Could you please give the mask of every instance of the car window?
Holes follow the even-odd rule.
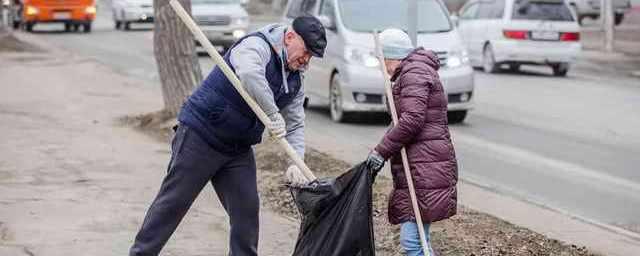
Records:
[[[571,12],[565,3],[561,0],[516,0],[513,11],[512,19],[517,20],[539,20],[562,21],[574,21]]]
[[[392,1],[386,0],[339,0],[338,4],[339,14],[345,26],[351,30],[369,33],[375,30],[382,30],[390,27],[394,27],[406,30],[408,29],[408,0],[396,0]],[[452,27],[448,17],[448,12],[444,6],[437,0],[417,0],[418,4],[418,33],[434,33],[451,31]]]
[[[488,2],[480,2],[479,5],[476,17],[478,19],[489,19],[491,12],[491,10]]]
[[[289,9],[286,16],[289,18],[296,18],[301,16],[312,15],[314,14],[312,12],[317,0],[290,0],[291,2]]]
[[[460,18],[463,19],[472,19],[476,18],[476,16],[478,9],[478,5],[477,3],[473,3],[463,9],[461,12]]]
[[[494,0],[492,1],[484,1],[480,2],[480,6],[479,8],[477,17],[480,19],[499,19],[503,17],[504,11],[504,4],[505,6],[504,0]]]
[[[335,11],[333,3],[333,0],[323,0],[322,5],[321,3],[320,12],[319,10],[320,15],[326,16],[332,20],[334,23],[335,21]]]
[[[491,13],[490,17],[496,19],[502,19],[504,15],[505,3],[505,1],[503,0],[494,0],[494,2],[490,5],[491,7]]]

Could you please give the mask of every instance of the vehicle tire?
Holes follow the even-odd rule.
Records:
[[[73,32],[78,32],[79,30],[79,26],[81,25],[77,24],[73,24]]]
[[[340,75],[337,73],[333,75],[331,81],[329,95],[330,114],[331,118],[334,122],[346,122],[348,118],[349,113],[345,112],[342,105],[343,104],[342,99],[342,95],[340,81]]]
[[[115,29],[118,30],[119,30],[121,26],[121,22],[119,21],[115,21]]]
[[[131,29],[131,25],[130,27],[131,23],[129,22],[124,22],[124,30],[128,31]]]
[[[13,21],[13,29],[16,30],[20,28],[20,22],[18,21]]]
[[[84,24],[83,25],[83,32],[86,33],[90,33],[92,29],[92,23],[86,23]]]
[[[509,71],[513,73],[516,73],[520,71],[520,64],[509,64]]]
[[[615,25],[617,25],[621,24],[624,18],[624,14],[622,13],[616,13],[614,17],[614,21]]]
[[[495,57],[492,48],[490,44],[488,44],[484,47],[483,54],[483,68],[484,72],[489,73],[494,73],[498,72],[500,66],[495,63]]]
[[[563,77],[567,75],[569,68],[569,67],[568,63],[558,63],[560,64],[556,64],[552,65],[553,73],[553,75],[559,77]]]
[[[467,115],[468,111],[466,110],[458,110],[456,111],[448,111],[447,114],[448,123],[450,124],[454,124],[461,123],[464,121]]]
[[[66,23],[65,22],[64,27],[65,32],[70,32],[71,30],[71,25],[70,23]]]
[[[25,29],[27,32],[31,32],[33,31],[34,23],[27,22],[26,24],[25,22]]]

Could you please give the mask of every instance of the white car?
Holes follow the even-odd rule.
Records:
[[[154,23],[154,17],[153,0],[113,0],[112,3],[113,19],[115,24],[115,28],[118,29],[122,28],[125,30],[130,30],[132,23]]]
[[[589,17],[593,19],[598,19],[600,15],[601,10],[600,6],[601,4],[601,0],[568,0],[570,5],[574,10],[576,12],[579,24],[582,24],[582,20],[586,17]],[[626,11],[631,9],[631,0],[612,0],[613,7],[615,15],[614,16],[614,21],[616,25],[619,25],[623,20]]]
[[[521,65],[547,65],[551,67],[555,76],[566,76],[571,64],[576,61],[581,52],[580,33],[580,28],[575,16],[567,3],[563,0],[471,0],[460,9],[460,15],[457,19],[459,31],[467,47],[472,65],[482,67],[485,72],[495,73],[507,64],[512,71],[517,71]]]
[[[375,29],[379,31],[390,27],[407,28],[408,0],[289,0],[283,19],[290,23],[294,18],[304,15],[314,15],[325,25],[327,36],[327,46],[324,58],[312,58],[304,77],[305,93],[308,97],[310,105],[329,107],[332,120],[339,122],[349,121],[349,117],[364,112],[385,112],[384,83],[378,60],[374,55],[374,42],[372,33]],[[451,123],[463,122],[469,110],[473,108],[474,73],[468,62],[467,53],[456,28],[450,20],[448,11],[441,0],[420,0],[417,5],[418,11],[418,30],[417,41],[418,45],[435,52],[439,57],[441,67],[438,72],[448,97],[448,118]]]
[[[246,0],[192,0],[192,14],[196,22],[206,36],[213,44],[222,48],[221,50],[225,51],[235,43],[239,39],[247,34],[250,23],[248,14],[244,7],[249,2]]]

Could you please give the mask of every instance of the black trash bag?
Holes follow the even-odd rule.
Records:
[[[336,178],[329,178],[321,179],[317,182],[303,187],[290,187],[291,192],[302,218],[301,228],[293,255],[298,256],[375,256],[374,236],[372,216],[372,186],[374,177],[363,162],[340,176]]]

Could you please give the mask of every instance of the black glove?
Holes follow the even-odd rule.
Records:
[[[377,151],[373,150],[369,153],[369,154],[366,161],[366,164],[369,170],[373,172],[373,176],[375,177],[380,170],[381,170],[384,165],[385,160]]]

